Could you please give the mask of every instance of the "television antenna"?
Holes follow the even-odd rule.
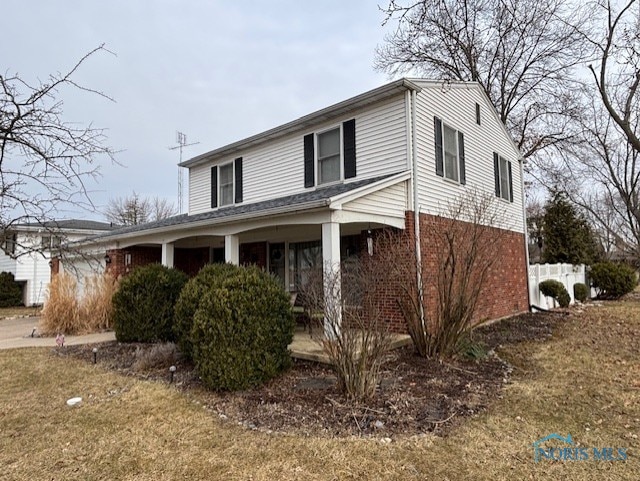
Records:
[[[183,148],[194,145],[199,144],[199,142],[188,143],[187,140],[186,134],[176,130],[176,146],[168,147],[169,150],[179,150],[179,164],[182,163],[183,157]],[[183,170],[178,164],[178,213],[181,214],[183,213],[183,195],[184,189]]]

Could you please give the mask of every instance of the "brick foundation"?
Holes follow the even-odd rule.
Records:
[[[484,283],[485,287],[481,293],[474,317],[474,322],[501,318],[528,311],[527,265],[523,234],[498,228],[487,227],[490,238],[496,240],[495,250],[499,258],[491,267]],[[435,272],[440,266],[440,254],[437,245],[437,232],[442,219],[426,214],[420,214],[421,249],[423,266],[423,287],[426,298],[427,317],[435,310],[437,301],[437,292]],[[394,332],[406,332],[405,321],[397,302],[398,297],[402,295],[402,287],[387,281],[380,289],[381,307]],[[399,257],[397,263],[415,260],[414,223],[414,212],[407,212],[405,219],[405,231],[397,231],[392,235],[397,237],[397,244],[406,246],[404,254],[401,249],[394,253]]]

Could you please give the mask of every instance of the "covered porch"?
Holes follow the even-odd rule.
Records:
[[[192,276],[209,263],[229,263],[237,265],[256,265],[270,272],[281,284],[284,290],[293,294],[298,292],[313,269],[321,269],[325,274],[340,278],[341,264],[350,258],[366,253],[373,255],[372,232],[384,228],[405,229],[408,197],[408,172],[375,181],[371,180],[346,186],[342,184],[298,195],[257,204],[227,207],[194,216],[183,215],[168,220],[114,232],[105,237],[107,241],[105,260],[107,270],[118,276],[127,274],[136,267],[155,262],[182,270]],[[326,302],[340,302],[341,291],[338,283],[325,293]]]

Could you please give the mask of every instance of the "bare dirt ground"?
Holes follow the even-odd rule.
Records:
[[[148,358],[153,345],[108,342],[96,345],[71,346],[55,351],[62,356],[71,356],[93,362],[92,348],[98,346],[97,363],[107,368],[131,376],[167,383],[170,378],[169,365],[176,365],[175,386],[224,420],[267,432],[275,431],[310,436],[376,436],[417,435],[428,433],[444,435],[464,419],[484,411],[493,400],[500,397],[503,385],[509,382],[511,366],[500,357],[501,348],[527,341],[542,342],[551,337],[554,326],[565,317],[562,313],[525,314],[476,329],[472,338],[483,346],[489,355],[478,359],[459,358],[446,363],[422,358],[416,355],[410,347],[393,351],[384,366],[380,385],[375,398],[365,404],[352,403],[339,393],[330,366],[304,361],[295,361],[291,370],[261,387],[236,393],[214,393],[203,388],[192,365],[179,357],[168,356],[155,363],[155,367],[140,367],[140,359]]]

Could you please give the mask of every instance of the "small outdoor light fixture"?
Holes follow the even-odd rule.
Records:
[[[106,264],[110,264],[111,263],[111,259],[108,253],[106,255],[105,253],[104,259]]]
[[[93,363],[96,364],[97,362],[97,355],[98,349],[94,347],[92,350],[93,356]]]
[[[176,367],[177,366],[173,365],[169,367],[170,375],[170,383],[173,383],[174,381],[174,376],[176,371]]]
[[[373,256],[373,241],[372,232],[370,228],[367,231],[367,240],[366,238],[367,244],[367,249],[369,256]]]

